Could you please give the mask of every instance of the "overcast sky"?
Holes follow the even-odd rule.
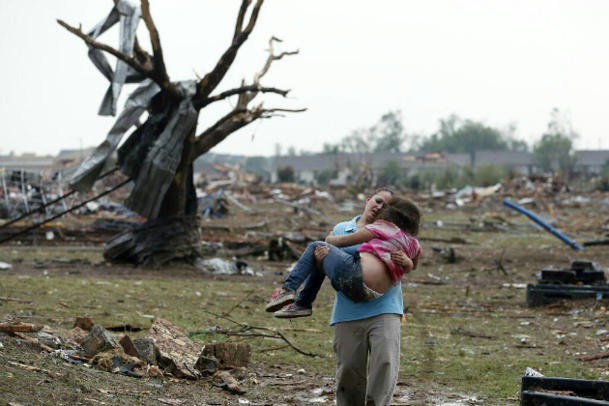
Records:
[[[567,114],[580,137],[575,142],[576,149],[609,149],[609,0],[376,0],[266,0],[254,33],[242,48],[219,91],[239,86],[241,78],[250,79],[263,64],[268,40],[272,34],[284,40],[282,50],[300,50],[300,54],[277,62],[263,80],[263,85],[291,89],[288,100],[275,95],[261,95],[266,107],[308,108],[307,112],[252,123],[220,144],[213,152],[252,155],[273,155],[276,144],[317,152],[325,142],[337,142],[355,129],[373,125],[385,111],[401,109],[407,132],[428,135],[437,130],[439,119],[454,114],[502,129],[516,123],[515,136],[531,144],[541,137],[554,106]],[[0,154],[30,152],[43,154],[96,145],[103,140],[115,118],[97,116],[97,111],[108,82],[89,62],[83,42],[55,23],[57,18],[89,30],[111,10],[112,0],[0,0],[0,77],[2,81],[0,104]],[[160,34],[171,80],[191,79],[206,74],[230,41],[240,1],[236,0],[150,0],[151,10]],[[232,106],[228,101],[200,114],[201,128]],[[118,25],[99,39],[113,45],[117,43]],[[132,87],[125,88],[119,107]]]

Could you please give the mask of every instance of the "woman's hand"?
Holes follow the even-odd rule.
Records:
[[[412,271],[416,267],[411,259],[407,257],[404,251],[396,251],[391,253],[391,260],[397,265],[404,269],[404,273],[407,274]]]

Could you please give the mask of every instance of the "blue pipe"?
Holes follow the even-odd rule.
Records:
[[[507,200],[503,200],[503,205],[511,208],[525,215],[546,230],[555,236],[575,250],[583,250],[584,248],[580,245],[570,239],[565,235],[558,230],[553,227],[538,216],[534,213],[518,205]]]

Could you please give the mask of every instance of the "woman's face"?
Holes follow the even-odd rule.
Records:
[[[372,223],[386,206],[388,201],[391,197],[391,193],[386,191],[382,191],[375,194],[368,198],[364,211],[363,216],[366,220],[366,223]]]

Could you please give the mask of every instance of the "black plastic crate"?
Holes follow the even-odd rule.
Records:
[[[527,305],[531,307],[541,306],[562,300],[573,300],[594,298],[598,300],[605,298],[609,298],[609,286],[605,285],[575,285],[553,284],[537,284],[539,285],[528,284],[527,287],[526,297]]]
[[[550,377],[522,376],[520,402],[520,406],[537,406],[548,405],[557,406],[598,405],[609,405],[609,382],[605,381],[596,381],[564,378]]]

